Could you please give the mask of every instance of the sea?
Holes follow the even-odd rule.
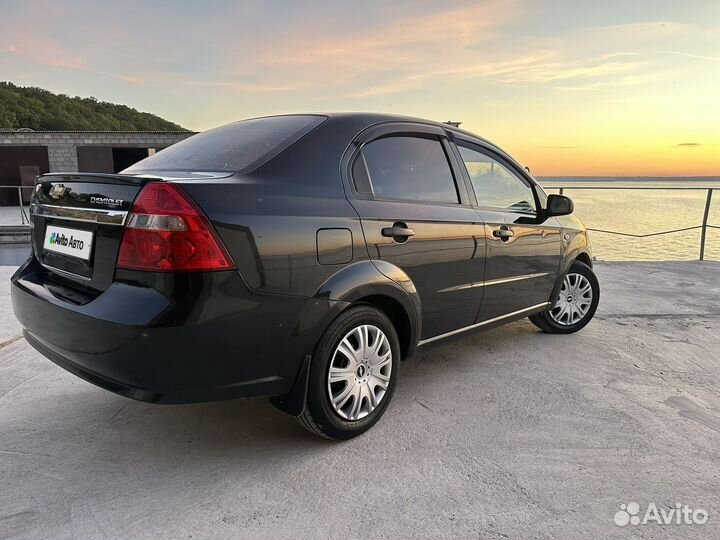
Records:
[[[720,187],[720,177],[538,177],[538,181],[543,185],[548,193],[559,193],[559,188],[550,186],[564,185],[563,194],[571,198],[575,206],[575,213],[588,228],[594,256],[599,260],[615,261],[620,260],[699,260],[701,229],[696,229],[640,238],[619,235],[612,232],[643,235],[698,226],[702,224],[709,184]],[[720,261],[720,228],[708,228],[705,245],[705,259]],[[713,191],[708,219],[708,224],[720,227],[720,188]],[[651,187],[662,187],[667,188],[672,187],[696,187],[696,189],[640,189]],[[594,184],[613,187],[617,189],[595,189]]]
[[[574,200],[575,213],[588,227],[594,256],[599,260],[616,261],[668,260],[699,260],[701,232],[699,228],[660,235],[637,238],[612,233],[644,235],[699,226],[702,224],[709,185],[719,187],[713,193],[708,224],[720,227],[720,177],[557,177],[543,176],[536,178],[549,193],[558,193],[559,189],[551,186],[564,186],[563,193]],[[704,259],[720,261],[720,228],[707,228]],[[29,250],[27,246],[7,246],[0,251],[0,264],[18,264],[26,258]],[[20,215],[17,207],[0,207],[0,225],[20,224]],[[598,185],[624,189],[607,189],[593,188]],[[688,186],[695,189],[669,189]],[[651,187],[664,189],[640,189]]]

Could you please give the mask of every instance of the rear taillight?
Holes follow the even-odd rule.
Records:
[[[117,264],[117,268],[152,271],[215,271],[235,268],[233,261],[211,224],[197,205],[175,184],[160,182],[150,182],[143,187],[133,204],[127,221],[120,248]]]

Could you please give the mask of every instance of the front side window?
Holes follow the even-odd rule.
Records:
[[[535,200],[532,188],[505,166],[498,161],[487,155],[474,149],[459,143],[458,148],[470,177],[479,205],[485,207],[507,211],[530,213],[536,213]]]
[[[458,203],[459,199],[455,181],[446,154],[438,137],[410,136],[391,136],[376,140],[364,146],[360,158],[364,160],[372,191],[376,199],[392,199],[441,203]],[[356,162],[353,175],[357,176],[356,171],[360,172]],[[358,178],[354,179],[358,188]]]

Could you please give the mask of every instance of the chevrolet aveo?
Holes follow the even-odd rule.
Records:
[[[147,158],[119,174],[66,173],[39,176],[31,202],[32,256],[12,277],[12,302],[28,343],[59,366],[103,388],[131,398],[158,403],[183,403],[264,395],[311,431],[334,439],[349,439],[371,428],[387,409],[397,382],[399,362],[429,344],[476,329],[488,329],[526,316],[544,332],[566,334],[582,329],[593,316],[600,299],[586,229],[572,214],[574,205],[566,196],[548,195],[516,161],[489,141],[449,125],[411,118],[374,114],[279,115],[242,121],[199,134]]]

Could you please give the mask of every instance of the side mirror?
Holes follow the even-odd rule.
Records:
[[[574,210],[574,206],[573,202],[570,198],[563,195],[549,194],[547,200],[547,208],[545,214],[547,216],[562,216],[571,214]]]

